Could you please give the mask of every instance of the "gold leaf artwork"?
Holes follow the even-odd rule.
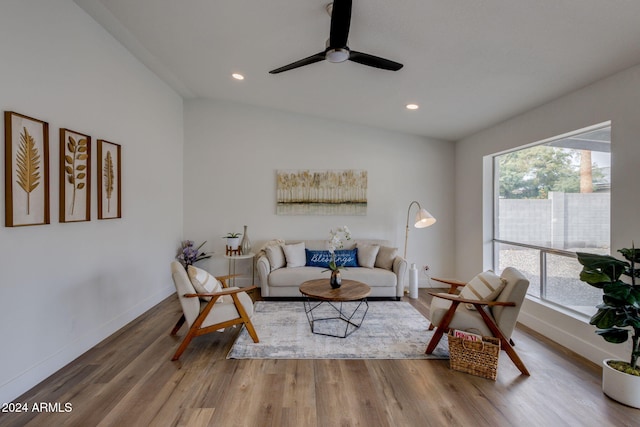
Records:
[[[38,187],[40,178],[40,155],[36,146],[34,138],[30,135],[26,127],[23,127],[23,131],[20,136],[20,145],[18,149],[16,160],[16,167],[17,183],[27,194],[27,215],[30,215],[30,195],[33,190]]]
[[[105,189],[107,201],[107,212],[110,212],[110,203],[114,186],[114,168],[112,156],[110,151],[108,151],[105,158],[104,166],[104,170],[103,174],[105,182]]]
[[[72,202],[71,207],[71,215],[73,215],[75,206],[76,196],[76,190],[82,190],[85,186],[85,182],[83,181],[86,177],[86,173],[81,171],[86,170],[86,162],[88,158],[88,143],[86,138],[83,138],[77,141],[71,136],[68,137],[67,150],[72,155],[65,155],[65,170],[69,184],[73,186]]]

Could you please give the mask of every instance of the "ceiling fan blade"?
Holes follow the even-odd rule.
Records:
[[[404,65],[393,61],[368,54],[351,50],[350,53],[349,60],[365,65],[382,69],[387,70],[396,71],[400,70]]]
[[[352,5],[352,0],[334,0],[333,3],[331,15],[331,22],[329,43],[329,47],[334,48],[343,48],[347,46],[348,37],[350,25]]]
[[[269,71],[270,74],[275,74],[290,70],[307,65],[309,65],[321,61],[325,59],[325,51],[321,52],[303,59],[276,69]]]

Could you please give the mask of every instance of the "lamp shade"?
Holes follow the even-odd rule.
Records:
[[[423,208],[420,208],[416,215],[414,227],[419,228],[424,228],[434,224],[436,220],[430,213]]]

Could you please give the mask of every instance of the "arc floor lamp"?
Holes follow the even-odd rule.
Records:
[[[407,213],[406,229],[405,238],[404,253],[404,257],[406,260],[407,252],[407,246],[409,230],[409,221],[410,213],[411,209],[414,204],[418,206],[418,211],[415,218],[414,227],[417,228],[424,228],[434,224],[436,220],[430,213],[423,208],[421,206],[418,201],[412,201],[409,206]]]

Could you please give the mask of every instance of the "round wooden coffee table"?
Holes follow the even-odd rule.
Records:
[[[369,307],[367,299],[371,292],[371,287],[359,281],[344,279],[340,288],[334,289],[330,286],[329,278],[306,281],[300,285],[300,292],[305,297],[304,304],[305,310],[312,333],[322,335],[345,338],[361,326]]]

